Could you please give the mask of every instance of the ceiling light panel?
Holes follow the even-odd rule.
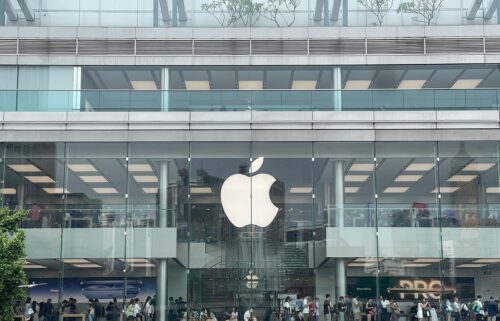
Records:
[[[413,263],[436,263],[441,261],[441,259],[427,258],[423,258],[421,259],[417,259],[413,260]]]
[[[434,163],[412,163],[404,170],[407,171],[428,171],[432,169],[435,165]]]
[[[107,187],[109,188],[93,188],[94,192],[95,192],[99,194],[118,194],[118,191],[114,188],[110,187],[112,188]]]
[[[429,266],[430,264],[413,263],[407,263],[402,265],[403,267],[407,267],[420,268]]]
[[[373,163],[354,163],[356,164],[352,164],[349,170],[350,171],[351,171],[370,172],[374,170],[375,166]]]
[[[371,85],[371,80],[348,80],[345,85],[344,89],[349,90],[365,90],[369,89],[370,83]]]
[[[104,176],[100,175],[93,175],[91,176],[79,176],[81,180],[85,182],[86,183],[107,183],[108,181]]]
[[[128,167],[128,171],[131,172],[153,172],[153,171],[152,167],[148,164],[129,164]]]
[[[93,263],[91,264],[70,264],[74,267],[82,269],[95,268],[99,268],[103,267],[97,264]]]
[[[458,79],[453,85],[451,88],[454,89],[473,89],[475,88],[481,83],[482,79]]]
[[[157,176],[151,175],[134,175],[133,177],[136,182],[141,183],[154,183],[158,182],[158,180]]]
[[[416,182],[422,178],[424,176],[422,175],[399,175],[395,180],[395,182]]]
[[[440,187],[439,192],[438,189],[436,188],[431,192],[434,193],[438,193],[438,192],[442,193],[443,194],[452,193],[456,192],[459,188],[460,187]]]
[[[185,84],[186,90],[210,90],[210,85],[208,81],[185,81]]]
[[[317,85],[317,81],[315,80],[293,80],[291,89],[294,90],[315,90]]]
[[[421,89],[424,85],[426,82],[426,80],[402,80],[399,85],[398,88],[399,89]]]
[[[33,183],[55,183],[55,182],[51,177],[47,176],[25,176],[26,179]]]
[[[69,163],[68,168],[74,172],[97,172],[97,169],[91,164],[70,164]]]
[[[404,193],[410,188],[408,187],[387,187],[384,191],[384,193]]]
[[[9,164],[11,165],[6,165],[14,171],[21,173],[28,172],[41,172],[41,170],[37,167],[35,165],[29,164]]]
[[[489,264],[493,264],[500,263],[500,259],[477,259],[479,260],[474,260],[473,263],[478,263]]]
[[[496,194],[500,193],[500,187],[487,187],[486,190],[487,193],[492,194]]]
[[[5,195],[15,195],[16,193],[16,189],[14,188],[0,188],[0,194]]]
[[[210,187],[191,187],[190,189],[190,193],[193,194],[211,194],[212,192],[212,188]]]
[[[486,266],[489,264],[460,264],[462,265],[458,265],[457,267],[462,268],[481,268]]]
[[[346,175],[344,179],[347,182],[364,182],[368,180],[369,176],[370,175]]]
[[[355,262],[372,263],[377,261],[377,259],[375,258],[368,257],[364,258],[358,258],[353,261]]]
[[[144,193],[149,194],[157,194],[159,189],[157,188],[149,188],[143,187],[142,189]]]
[[[46,193],[51,194],[64,194],[64,193],[68,194],[70,192],[66,189],[60,188],[42,188]]]
[[[86,259],[62,259],[63,262],[67,264],[85,264],[94,263]]]
[[[26,269],[47,269],[47,267],[42,265],[36,264],[26,264],[28,265],[23,265],[23,268]]]
[[[346,266],[351,267],[369,267],[374,266],[374,263],[350,263]]]
[[[133,264],[128,264],[132,267],[149,268],[153,268],[156,266],[152,263],[131,263]]]
[[[462,169],[462,171],[486,171],[490,169],[496,165],[496,163],[473,163],[469,164]]]
[[[312,193],[312,187],[291,187],[290,189],[290,193],[297,194],[308,194]]]
[[[153,81],[130,81],[131,85],[134,90],[156,90],[158,89],[156,83]]]
[[[344,190],[345,193],[357,193],[359,191],[360,187],[345,187]]]
[[[240,90],[262,90],[263,88],[263,81],[257,80],[240,80],[238,85]]]
[[[469,182],[473,180],[478,176],[476,175],[454,175],[448,179],[448,182]]]
[[[120,258],[119,260],[122,262],[131,263],[149,263],[151,262],[147,259],[143,258],[130,258],[124,259]]]

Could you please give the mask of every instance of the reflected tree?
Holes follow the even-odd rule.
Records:
[[[202,11],[206,12],[213,16],[218,21],[221,26],[225,27],[234,26],[240,24],[244,26],[253,26],[261,15],[263,4],[254,2],[251,0],[217,0],[210,3],[205,3],[201,5]]]
[[[263,9],[263,16],[268,19],[275,23],[277,27],[288,27],[292,26],[295,21],[296,17],[296,10],[300,4],[300,0],[268,0]]]
[[[378,23],[380,27],[383,23],[384,19],[386,15],[392,7],[393,5],[393,0],[358,0],[358,4],[359,3],[364,6],[367,10],[376,16]]]
[[[399,12],[415,14],[421,17],[419,18],[417,17],[413,19],[420,22],[423,22],[427,25],[431,25],[432,22],[436,20],[442,7],[443,7],[444,0],[412,0],[410,1],[403,1],[399,6],[397,10],[399,14]]]

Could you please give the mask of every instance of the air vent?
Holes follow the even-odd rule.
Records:
[[[309,55],[320,55],[343,54],[365,54],[365,39],[327,39],[323,40],[309,40]]]
[[[370,54],[424,54],[424,38],[400,38],[396,39],[367,39],[367,53]]]
[[[0,39],[0,54],[17,54],[17,43],[16,39]]]
[[[134,55],[134,40],[79,40],[78,51],[79,55]]]
[[[500,53],[500,38],[486,38],[485,42],[486,52],[489,53]]]
[[[67,55],[75,55],[76,51],[76,39],[66,39],[68,40],[60,39],[19,39],[19,54],[41,54],[48,55],[52,54]]]
[[[255,55],[307,55],[307,40],[252,40],[252,54]]]
[[[460,54],[461,53],[483,53],[483,38],[428,38],[426,41],[426,50],[427,54],[452,53]]]
[[[195,40],[194,47],[194,54],[197,55],[250,55],[250,40]]]
[[[137,40],[136,47],[137,55],[192,55],[192,40]]]

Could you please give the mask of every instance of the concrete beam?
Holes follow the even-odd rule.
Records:
[[[179,21],[183,22],[187,21],[187,17],[186,13],[184,0],[178,0],[177,3],[177,7],[178,11]]]
[[[467,16],[466,16],[468,20],[473,20],[476,16],[476,15],[482,4],[483,0],[472,0],[471,6],[469,8],[467,12]]]
[[[30,6],[29,5],[26,0],[17,0],[25,17],[27,21],[34,21],[35,19],[34,13]]]
[[[4,0],[4,9],[6,14],[10,21],[17,21],[18,19],[18,17],[16,13],[13,5],[11,2],[11,0]]]
[[[316,0],[315,10],[314,15],[314,21],[321,21],[322,19],[322,13],[324,4],[324,0]]]
[[[342,1],[340,0],[334,0],[333,3],[332,11],[331,15],[330,20],[334,21],[338,21],[339,20],[339,16],[340,8]]]
[[[485,9],[484,18],[486,20],[490,20],[493,16],[494,12],[498,9],[500,2],[500,0],[490,0],[490,1],[486,7]]]

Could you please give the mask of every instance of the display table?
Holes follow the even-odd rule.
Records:
[[[86,319],[86,318],[85,314],[63,314],[62,317],[62,321],[66,320],[64,319],[73,318],[79,318],[83,321],[87,320]]]

